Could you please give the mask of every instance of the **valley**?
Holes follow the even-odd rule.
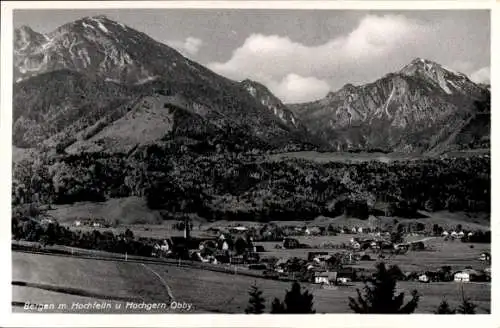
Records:
[[[435,62],[418,56],[399,69],[364,84],[349,84],[314,101],[287,104],[271,92],[280,88],[248,79],[234,81],[185,56],[178,50],[119,22],[99,14],[66,23],[49,32],[39,33],[24,25],[15,30],[13,119],[12,188],[13,311],[23,312],[26,301],[36,306],[28,311],[45,311],[35,305],[108,302],[112,312],[129,313],[127,302],[168,304],[156,312],[181,313],[245,313],[252,283],[264,292],[266,312],[281,313],[276,298],[283,299],[294,281],[311,292],[316,313],[345,313],[353,309],[348,300],[369,282],[388,279],[409,299],[415,289],[421,294],[416,313],[433,313],[445,296],[455,309],[469,298],[478,313],[489,313],[491,300],[491,228],[490,87]],[[170,307],[174,300],[192,305],[189,311]],[[77,313],[82,310],[62,307],[48,311]],[[375,267],[382,262],[389,270]],[[83,311],[99,313],[94,307]]]

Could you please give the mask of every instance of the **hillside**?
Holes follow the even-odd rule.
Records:
[[[14,90],[14,145],[25,148],[45,146],[52,147],[61,142],[65,143],[76,134],[96,124],[101,126],[111,124],[116,133],[132,133],[128,138],[133,143],[144,143],[161,138],[160,128],[142,131],[140,137],[133,123],[126,112],[144,97],[150,97],[159,92],[164,95],[184,97],[189,100],[188,106],[202,109],[202,116],[209,120],[216,120],[243,130],[269,143],[281,145],[301,143],[306,132],[297,128],[298,124],[281,119],[279,114],[269,110],[267,106],[256,99],[239,83],[225,78],[186,58],[175,50],[154,40],[145,34],[102,16],[84,18],[64,25],[45,35],[37,33],[26,27],[16,30],[14,56],[15,81]],[[61,145],[61,150],[76,140],[71,140],[66,144]],[[136,118],[144,123],[148,118]],[[160,115],[159,107],[155,113]]]

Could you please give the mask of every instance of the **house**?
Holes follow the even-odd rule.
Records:
[[[418,276],[418,280],[421,282],[427,283],[431,281],[430,280],[429,276],[424,273],[425,274],[422,274]]]
[[[446,237],[450,234],[446,231],[443,231],[442,234],[443,237]]]
[[[461,230],[458,234],[458,237],[461,238],[465,236],[465,233],[462,231]]]
[[[293,238],[287,237],[283,239],[283,248],[288,249],[299,248],[300,244],[298,240]]]
[[[461,282],[480,281],[485,281],[486,279],[486,275],[482,272],[472,269],[466,269],[459,271],[454,274],[454,281],[457,282]]]
[[[241,226],[236,226],[238,227],[234,227],[230,229],[231,232],[236,233],[243,233],[247,231],[248,229],[247,227]]]
[[[488,252],[484,252],[480,254],[479,260],[484,261],[492,262],[491,261],[491,254]]]
[[[48,217],[41,219],[40,223],[43,224],[48,224],[46,225],[50,224],[55,223],[55,219]]]
[[[225,251],[229,249],[229,246],[226,240],[224,240],[222,244],[221,249]]]
[[[456,231],[452,231],[450,235],[452,238],[457,238],[458,237],[458,233]]]
[[[328,252],[308,252],[308,258],[307,256],[308,261],[312,261],[318,256],[324,256],[328,255]]]
[[[363,227],[359,227],[357,230],[357,233],[363,233]]]
[[[328,285],[335,284],[337,279],[337,272],[317,272],[315,273],[314,282],[316,284],[323,284]]]
[[[321,229],[318,227],[314,226],[309,228],[308,227],[305,231],[305,234],[308,235],[317,235],[321,234]]]

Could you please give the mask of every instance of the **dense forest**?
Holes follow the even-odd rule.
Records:
[[[332,162],[323,164],[304,160],[271,161],[265,155],[271,151],[245,135],[228,129],[226,134],[197,133],[185,126],[183,131],[175,130],[160,143],[137,148],[130,154],[93,153],[44,155],[14,163],[12,198],[13,205],[35,202],[46,204],[64,204],[82,201],[103,201],[110,198],[133,196],[146,197],[149,208],[160,209],[165,213],[195,213],[210,220],[224,219],[235,220],[308,220],[320,215],[330,216],[344,214],[364,219],[371,213],[391,216],[418,217],[417,210],[437,211],[445,209],[451,211],[490,212],[490,158],[486,156],[458,158],[425,159],[410,161],[348,163]]]

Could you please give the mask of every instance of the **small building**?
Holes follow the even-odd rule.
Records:
[[[450,234],[446,231],[443,231],[442,234],[443,237],[446,237]]]
[[[308,252],[308,258],[307,256],[308,261],[312,261],[318,256],[324,256],[328,255],[328,252],[324,252],[320,251],[321,252]]]
[[[351,282],[353,280],[349,277],[339,277],[336,279],[336,283],[339,285],[345,285]]]
[[[486,279],[486,275],[482,272],[472,269],[466,269],[459,271],[454,274],[454,281],[457,282],[462,282],[481,281],[485,281]]]
[[[308,235],[317,235],[321,234],[321,229],[319,227],[313,226],[314,227],[310,227],[305,230],[305,234]]]
[[[316,284],[323,284],[328,285],[335,284],[337,279],[337,272],[317,272],[315,273],[314,282]]]
[[[360,249],[361,248],[361,244],[358,242],[353,242],[352,244],[351,242],[351,247],[356,250]]]
[[[491,260],[491,254],[488,252],[484,252],[480,254],[479,260],[484,261],[490,262]]]
[[[418,280],[421,282],[427,283],[430,282],[430,279],[428,275],[424,273],[425,274],[422,274],[418,276]]]

